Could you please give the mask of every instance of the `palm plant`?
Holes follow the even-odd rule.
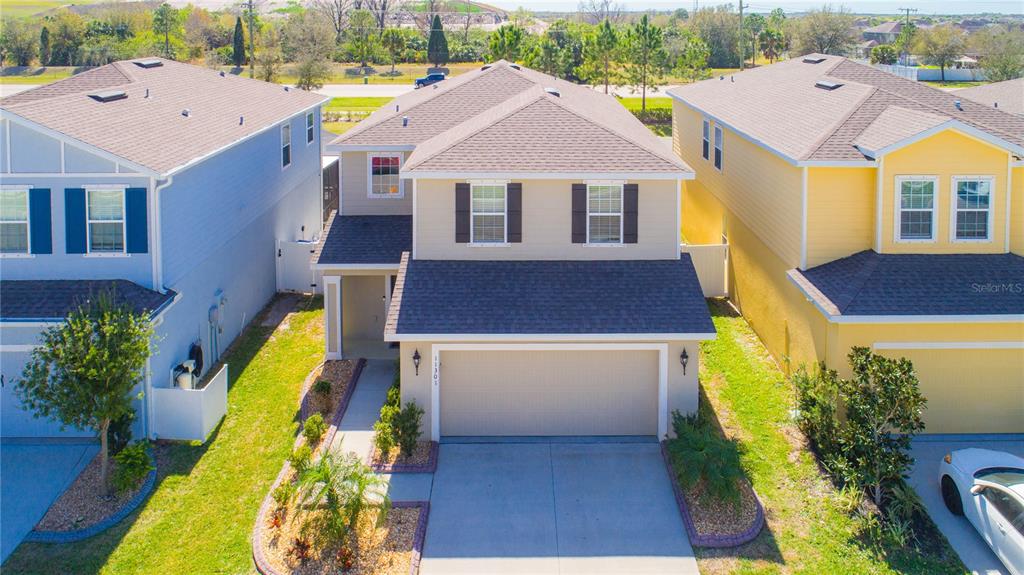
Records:
[[[387,482],[376,474],[353,453],[339,455],[328,451],[316,462],[310,465],[298,478],[295,495],[297,508],[307,517],[307,525],[312,514],[320,514],[324,524],[317,531],[326,538],[328,543],[336,543],[342,541],[358,523],[361,516],[367,511],[376,510],[378,526],[384,521],[391,504],[387,494]]]

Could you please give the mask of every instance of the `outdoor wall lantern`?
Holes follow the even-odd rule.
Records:
[[[418,370],[421,360],[421,356],[418,350],[419,349],[415,349],[412,358],[416,374],[418,377]]]
[[[686,367],[688,363],[689,357],[686,348],[684,348],[680,356],[680,362],[683,368],[683,375],[687,374],[686,373]]]

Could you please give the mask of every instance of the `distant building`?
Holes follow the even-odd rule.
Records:
[[[902,23],[895,21],[890,21],[863,30],[862,35],[865,41],[873,40],[881,44],[886,44],[895,42],[903,27]]]

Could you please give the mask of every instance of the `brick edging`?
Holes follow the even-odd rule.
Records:
[[[758,496],[751,485],[750,489],[754,497],[756,509],[754,521],[746,530],[737,534],[699,534],[696,529],[683,493],[675,477],[665,441],[660,441],[661,452],[679,511],[692,546],[715,548],[722,548],[735,547],[751,541],[758,536],[764,525],[765,520],[763,507]]]
[[[33,529],[22,540],[26,542],[45,543],[74,543],[98,535],[117,524],[138,508],[153,491],[156,481],[156,458],[151,448],[148,454],[154,469],[148,473],[139,492],[134,496],[120,509],[112,515],[86,528],[70,531],[42,531]]]
[[[273,501],[272,494],[284,479],[290,470],[290,462],[286,460],[263,500],[259,509],[251,538],[253,560],[257,571],[263,575],[280,575],[268,562],[263,552],[262,533],[262,526],[266,520],[267,514]],[[361,374],[366,364],[365,358],[359,358],[356,362],[348,385],[332,418],[330,426],[319,444],[329,447],[332,442],[353,395]],[[304,419],[302,411],[306,403],[306,397],[311,386],[310,382],[311,378],[307,375],[307,381],[303,387],[303,394],[300,400],[300,419]],[[294,443],[295,448],[301,444],[304,438],[299,432]],[[311,373],[326,362],[320,362],[310,373]]]
[[[391,503],[393,508],[419,508],[419,513],[417,527],[414,534],[412,554],[409,575],[417,575],[421,561],[426,532],[430,505],[429,501],[399,501]]]
[[[435,473],[437,466],[439,447],[438,441],[431,441],[429,457],[427,462],[420,464],[413,464],[393,463],[389,464],[377,463],[372,463],[376,448],[371,446],[368,458],[371,462],[371,467],[374,472],[383,474],[406,473]]]

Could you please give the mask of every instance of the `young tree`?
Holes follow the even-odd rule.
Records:
[[[783,34],[780,30],[772,28],[767,28],[759,35],[759,45],[761,53],[772,63],[780,57],[784,48],[785,39]]]
[[[170,38],[171,34],[177,34],[180,26],[180,15],[178,11],[169,4],[165,2],[158,7],[153,13],[153,29],[156,34],[163,36],[164,41],[163,46],[163,56],[170,59],[174,59],[174,55],[170,45]]]
[[[583,65],[580,70],[580,75],[589,82],[603,84],[605,94],[609,94],[609,84],[617,79],[618,75],[617,71],[616,60],[619,50],[619,35],[609,20],[605,19],[586,38],[583,50]]]
[[[522,45],[524,37],[524,31],[522,27],[514,24],[510,24],[499,27],[491,34],[489,42],[489,56],[491,61],[504,60],[511,62],[515,62],[520,58]]]
[[[921,55],[924,63],[940,67],[941,81],[945,81],[945,69],[963,54],[965,46],[964,33],[950,25],[941,25],[920,32],[917,48]]]
[[[905,358],[894,359],[872,353],[868,347],[854,347],[848,357],[853,371],[853,379],[840,381],[842,403],[845,415],[840,441],[842,451],[863,486],[867,487],[875,503],[881,504],[885,488],[904,477],[912,462],[908,452],[914,435],[924,430],[925,426],[922,417],[927,402],[919,390],[919,383],[912,363]]]
[[[352,7],[352,2],[349,0],[313,0],[312,4],[315,10],[319,11],[331,24],[335,31],[335,43],[341,42],[349,12]]]
[[[908,22],[902,28],[895,42],[894,47],[900,57],[906,63],[906,58],[913,49],[917,41],[917,34],[918,30],[915,24]]]
[[[641,115],[646,114],[646,96],[649,88],[656,90],[663,80],[660,73],[664,64],[664,54],[661,28],[651,25],[648,17],[645,13],[639,21],[627,30],[624,41],[625,53],[624,72],[629,83],[634,86],[639,86],[641,93]]]
[[[683,35],[684,41],[683,48],[676,56],[672,66],[675,72],[689,81],[694,82],[706,78],[708,74],[707,61],[710,55],[710,50],[705,42],[693,32],[685,29]]]
[[[268,26],[260,35],[255,52],[255,61],[256,77],[266,82],[274,82],[277,80],[282,62],[279,35],[275,28]]]
[[[1013,30],[1008,27],[999,26],[984,29],[975,33],[970,36],[971,43],[976,51],[980,54],[979,65],[984,72],[986,80],[993,82],[999,82],[1024,77],[1024,31],[1018,30]]]
[[[366,68],[375,51],[376,47],[375,20],[369,11],[362,9],[352,10],[350,17],[348,50],[356,61],[359,61],[362,68]]]
[[[870,54],[870,62],[874,64],[880,64],[891,65],[896,63],[899,56],[897,51],[894,45],[884,44],[873,47]]]
[[[299,89],[308,90],[319,89],[330,75],[328,60],[334,46],[334,31],[323,18],[312,12],[302,12],[291,15],[285,25],[283,33],[286,50],[298,64],[297,69],[298,79],[296,85]]]
[[[244,32],[241,18],[237,16],[233,34],[233,45],[232,60],[235,67],[238,68],[242,67],[246,61]]]
[[[395,68],[396,62],[406,47],[406,40],[400,29],[394,28],[389,28],[384,31],[382,38],[382,45],[388,53],[392,66],[390,75],[395,76]]]
[[[79,65],[80,49],[85,39],[85,23],[81,16],[68,10],[60,10],[51,22],[51,58],[50,65],[63,66]]]
[[[37,38],[34,30],[25,22],[21,20],[8,19],[3,22],[2,33],[0,41],[7,56],[12,58],[17,66],[29,66],[36,55],[38,46]]]
[[[108,430],[112,422],[132,412],[132,390],[143,377],[153,335],[152,325],[147,313],[137,313],[125,306],[116,304],[112,293],[100,293],[71,312],[63,323],[46,329],[41,335],[41,345],[31,352],[31,357],[15,387],[16,393],[26,407],[38,417],[52,417],[64,425],[94,430],[100,438],[101,477],[104,485],[109,487]]]
[[[428,61],[432,63],[436,69],[445,65],[449,60],[448,42],[439,15],[435,14],[431,26],[428,43],[427,52]]]
[[[759,52],[758,47],[758,41],[761,34],[766,28],[767,22],[763,15],[757,13],[753,13],[748,15],[744,18],[743,27],[746,33],[750,43],[751,67],[756,67],[756,57]]]
[[[40,32],[39,55],[40,66],[48,66],[51,56],[50,36],[49,29],[45,26],[43,26]]]
[[[739,51],[737,47],[741,40],[739,29],[740,22],[739,17],[729,6],[719,6],[714,8],[702,8],[692,14],[690,20],[690,28],[699,35],[709,48],[710,52],[708,63],[711,67],[725,68],[738,67],[739,63],[738,57]]]
[[[810,11],[797,21],[796,32],[797,49],[800,54],[817,53],[833,55],[845,55],[849,53],[855,41],[853,23],[853,18],[848,12],[841,8],[837,10],[826,4],[822,9]]]

